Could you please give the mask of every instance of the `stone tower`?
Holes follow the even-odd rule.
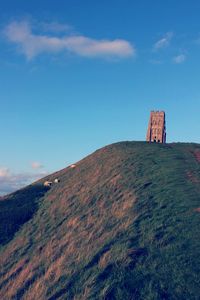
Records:
[[[149,142],[166,143],[166,135],[165,116],[165,112],[163,111],[151,111],[150,116],[150,118],[147,132],[146,141]]]

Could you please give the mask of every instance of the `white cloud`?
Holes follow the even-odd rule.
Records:
[[[153,47],[154,51],[157,51],[161,49],[165,48],[169,46],[172,38],[173,37],[173,33],[171,32],[169,32],[165,34],[165,36],[156,42]]]
[[[182,54],[179,55],[174,57],[173,60],[173,61],[175,64],[179,64],[183,63],[186,59],[186,55]]]
[[[4,167],[1,167],[0,170],[0,195],[4,195],[10,193],[19,189],[23,187],[40,178],[41,178],[48,174],[47,173],[46,171],[34,173],[28,172],[30,173],[18,173],[18,174],[11,172],[8,168]]]
[[[0,178],[8,177],[9,175],[9,169],[4,167],[3,167],[1,168],[0,169]]]
[[[135,54],[135,50],[134,46],[127,41],[122,39],[108,40],[98,40],[90,38],[80,35],[66,35],[61,37],[59,36],[52,36],[41,34],[34,34],[30,25],[31,24],[26,21],[22,22],[13,22],[6,26],[4,30],[5,35],[9,41],[17,45],[19,49],[29,60],[40,54],[45,53],[58,53],[64,51],[86,57],[116,57],[120,58],[132,56]]]
[[[39,162],[35,161],[34,160],[31,164],[32,169],[39,169],[43,168],[43,165]]]

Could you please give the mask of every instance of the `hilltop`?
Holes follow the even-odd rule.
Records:
[[[46,299],[50,300],[59,299],[114,299],[130,300],[135,299],[199,299],[200,291],[200,241],[199,237],[200,223],[200,145],[183,143],[171,144],[150,144],[143,142],[120,142],[100,149],[77,163],[75,168],[66,168],[0,199],[0,300],[17,299]],[[57,177],[61,181],[48,188],[43,185],[45,180],[53,181]]]

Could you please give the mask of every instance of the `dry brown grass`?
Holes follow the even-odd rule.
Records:
[[[5,253],[3,254],[5,255],[0,255],[0,265],[2,265],[9,262],[12,257],[14,257],[15,253],[22,247],[26,246],[29,242],[29,241],[26,237],[22,236],[19,236],[17,239],[10,242],[8,247],[7,248]]]
[[[34,282],[32,286],[28,289],[24,295],[23,294],[22,300],[43,300],[46,293],[47,287],[46,283],[43,280],[39,279],[35,282]]]
[[[195,211],[200,213],[200,207],[199,207],[195,209]]]
[[[198,183],[196,184],[200,183],[200,179],[195,176],[193,172],[189,171],[186,173],[189,180],[193,183]]]
[[[200,150],[195,150],[193,153],[198,163],[199,162],[200,164]]]
[[[33,273],[33,269],[31,263],[30,263],[21,270],[18,275],[15,279],[10,281],[9,284],[7,284],[5,288],[0,291],[0,299],[12,299],[16,294],[16,291],[23,287],[24,283],[32,277]],[[6,294],[6,298],[5,297]]]
[[[112,177],[110,181],[111,185],[112,185],[116,186],[121,180],[122,179],[122,175],[120,173],[115,175],[114,174],[113,179]]]
[[[85,300],[89,299],[89,296],[91,291],[91,287],[86,286],[81,294],[77,295],[74,297],[73,296],[73,300]]]
[[[103,254],[100,259],[98,264],[100,268],[104,269],[109,263],[110,262],[112,261],[112,252],[113,251],[109,250]]]
[[[126,191],[122,196],[120,201],[113,202],[111,210],[112,215],[116,217],[117,218],[122,218],[126,215],[128,210],[129,210],[134,207],[133,206],[136,200],[136,198],[133,194],[128,191]]]
[[[134,280],[134,270],[137,266],[131,269],[130,262],[134,265],[140,254],[139,246],[144,244],[147,240],[153,249],[155,241],[156,228],[170,219],[170,214],[173,207],[169,207],[169,215],[166,208],[158,210],[162,202],[163,208],[169,204],[168,199],[158,185],[145,185],[152,180],[151,167],[155,172],[155,179],[167,186],[167,177],[163,182],[161,176],[168,174],[171,180],[165,192],[170,196],[171,201],[175,201],[172,191],[180,192],[172,187],[173,183],[177,178],[173,168],[166,159],[168,150],[163,147],[159,149],[154,157],[152,147],[162,147],[162,145],[152,145],[147,158],[145,153],[140,157],[140,153],[146,147],[151,147],[145,143],[140,145],[136,154],[135,150],[130,158],[127,146],[122,146],[125,150],[124,155],[116,151],[103,149],[77,164],[75,169],[67,169],[55,175],[61,179],[59,184],[53,186],[44,197],[37,213],[23,229],[23,234],[17,236],[5,247],[5,255],[0,257],[0,263],[5,273],[0,274],[0,279],[3,284],[0,293],[0,300],[17,299],[17,293],[21,291],[21,299],[32,300],[42,300],[51,298],[60,299],[66,297],[76,300],[83,300],[90,299],[95,295],[96,299],[105,299],[115,285],[117,280],[121,281],[122,288],[126,288],[126,282],[123,287],[123,280],[128,277],[130,281]],[[191,192],[192,186],[191,182],[199,184],[198,175],[198,166],[190,152],[191,164],[183,167],[192,171],[187,173],[188,179],[184,178]],[[148,274],[148,264],[143,267],[143,259],[135,274]],[[194,218],[198,218],[199,209],[198,202],[189,210]],[[106,274],[111,265],[114,274]],[[104,274],[109,278],[104,280],[97,282]],[[55,297],[55,293],[64,290],[64,294]],[[181,159],[177,164],[177,169],[180,173]],[[138,191],[137,197],[141,201],[136,201],[134,189]],[[196,159],[200,163],[200,154],[195,154]],[[137,212],[139,221],[134,223]],[[173,227],[170,222],[169,235]],[[127,268],[131,274],[124,274]],[[140,203],[135,211],[135,204]],[[149,198],[156,193],[157,197]],[[161,262],[158,256],[157,265]],[[154,251],[154,259],[158,251]],[[123,161],[126,155],[128,161]],[[157,165],[151,162],[157,160]],[[153,221],[153,211],[156,216]],[[153,226],[148,226],[152,220]],[[143,215],[138,215],[141,210]],[[181,199],[185,197],[183,192]],[[196,167],[192,169],[193,163]],[[198,190],[197,185],[193,186]]]
[[[96,162],[96,158],[89,161],[87,173],[84,168],[84,163],[80,163],[76,169],[69,171],[71,175],[68,178],[65,184],[60,191],[58,184],[48,193],[43,202],[46,209],[42,212],[40,209],[41,218],[39,222],[40,226],[34,222],[34,234],[30,231],[34,239],[32,248],[27,257],[31,257],[31,262],[27,262],[25,257],[10,268],[6,275],[2,277],[2,281],[8,280],[1,292],[0,296],[7,295],[6,300],[15,296],[17,291],[23,287],[36,273],[42,266],[44,271],[38,275],[28,287],[23,296],[23,299],[46,299],[47,288],[54,286],[64,274],[70,276],[75,272],[75,268],[82,264],[91,260],[92,255],[108,241],[114,238],[119,232],[127,229],[133,221],[133,217],[126,217],[126,212],[134,206],[135,198],[132,192],[123,189],[123,182],[124,178],[120,172],[109,172],[107,176],[108,168],[106,164],[101,164],[102,158],[102,152],[97,155],[100,166],[95,167]],[[29,244],[29,240],[24,237],[19,238],[9,245],[6,252],[7,256],[0,261],[4,264],[9,260],[10,256],[14,257],[16,252],[24,245]],[[108,251],[101,258],[99,262],[99,267],[104,268],[111,258],[112,252]],[[46,237],[47,224],[49,221],[53,229],[58,220],[60,224],[58,229],[51,231],[48,237]],[[87,299],[91,288],[86,286],[83,291],[80,298],[73,299]],[[115,169],[117,157],[110,157],[113,162],[113,171]],[[14,280],[8,278],[17,272]],[[80,217],[83,210],[85,215]],[[79,175],[79,180],[75,177]]]
[[[63,273],[63,267],[65,264],[65,257],[64,255],[60,257],[49,266],[44,276],[44,280],[53,283],[57,281],[61,276]]]
[[[66,226],[75,228],[75,227],[79,226],[80,222],[79,224],[79,217],[74,217],[70,218],[66,225]]]
[[[86,252],[85,258],[89,258],[95,247],[97,250],[102,244],[120,231],[125,229],[130,225],[133,220],[126,218],[112,231],[108,231],[104,230],[104,222],[110,215],[110,222],[118,222],[117,220],[125,217],[126,211],[133,206],[135,199],[127,192],[122,195],[122,201],[115,201],[108,212],[105,208],[107,199],[103,198],[98,202],[97,211],[99,211],[99,217],[97,220],[92,211],[91,210],[83,220],[76,216],[69,218],[62,226],[67,229],[66,233],[59,239],[59,235],[50,239],[46,245],[44,245],[40,256],[33,259],[31,265],[24,266],[23,264],[26,260],[19,261],[7,274],[7,276],[14,273],[18,268],[22,267],[23,270],[17,276],[13,283],[11,280],[8,285],[2,291],[11,299],[15,295],[17,290],[21,288],[34,274],[33,269],[37,269],[37,266],[45,264],[49,265],[44,275],[34,282],[23,296],[23,299],[34,299],[33,294],[39,299],[43,299],[46,292],[46,285],[49,286],[54,285],[62,275],[65,268],[65,275],[66,273],[66,264],[68,264],[68,275],[73,274],[73,264],[81,263],[82,259],[82,251]],[[111,252],[109,252],[104,254],[99,263],[99,268],[105,268],[111,258]],[[84,290],[83,299],[87,299],[90,288]],[[39,253],[39,248],[35,251]],[[60,255],[57,259],[56,257]]]

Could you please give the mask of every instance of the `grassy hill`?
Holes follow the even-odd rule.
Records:
[[[196,144],[150,144],[143,142],[121,142],[102,148],[76,164],[76,168],[66,168],[17,192],[2,198],[0,204],[0,300],[17,299],[39,299],[43,300],[66,299],[80,300],[85,299],[121,299],[125,300],[138,299],[200,299],[200,145]],[[58,177],[61,181],[50,188],[44,188],[43,184],[44,180],[53,180]]]

